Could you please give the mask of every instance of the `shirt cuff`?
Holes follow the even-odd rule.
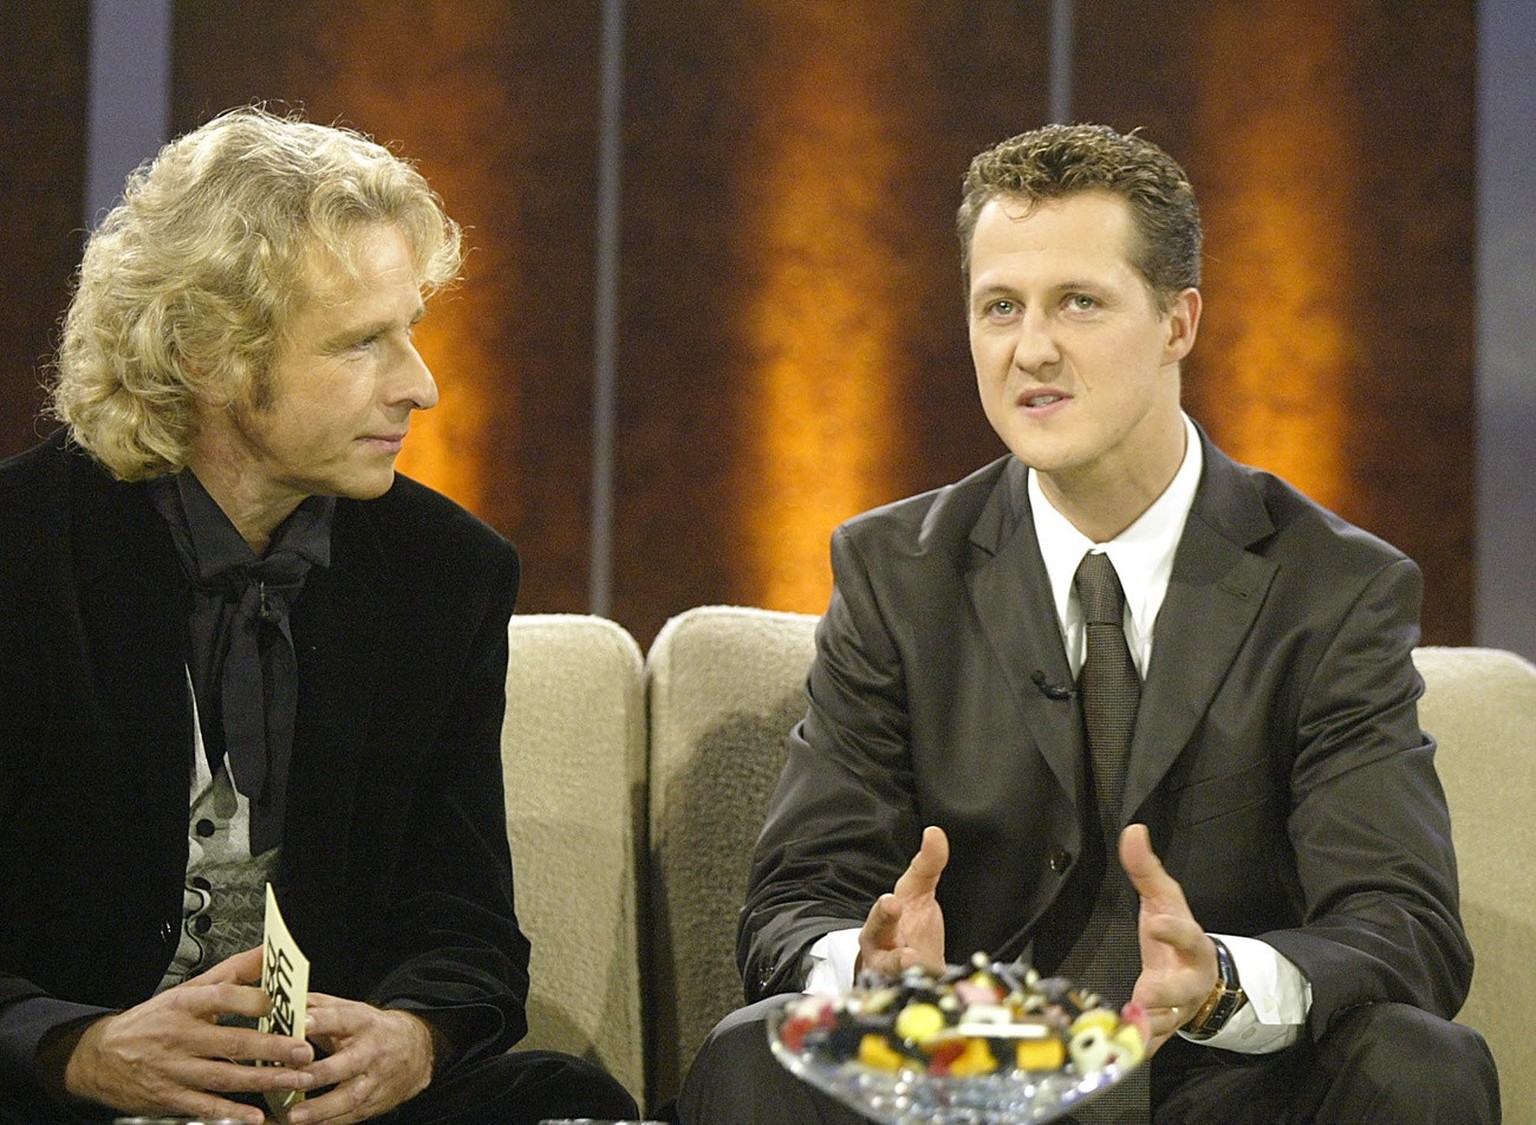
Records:
[[[851,928],[825,934],[810,947],[808,955],[812,964],[804,988],[807,993],[836,995],[852,987],[859,951],[859,929]]]
[[[1236,968],[1239,980],[1247,1001],[1214,1036],[1198,1041],[1203,1046],[1215,1047],[1239,1053],[1262,1054],[1281,1050],[1296,1042],[1305,1023],[1312,999],[1310,983],[1295,964],[1267,943],[1255,938],[1211,934],[1228,948]]]

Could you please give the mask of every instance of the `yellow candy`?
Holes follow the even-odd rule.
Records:
[[[947,1024],[944,1014],[937,1006],[927,1003],[916,1003],[906,1007],[897,1016],[894,1027],[896,1034],[904,1039],[921,1044],[945,1028]]]
[[[1121,1059],[1122,1065],[1132,1066],[1141,1062],[1145,1054],[1145,1045],[1140,1032],[1134,1025],[1126,1024],[1112,1035],[1112,1041],[1123,1050],[1123,1055]]]
[[[962,1053],[950,1063],[949,1072],[953,1077],[967,1077],[990,1073],[996,1069],[997,1062],[988,1044],[984,1039],[968,1039]]]
[[[859,1063],[881,1070],[894,1071],[902,1069],[906,1064],[904,1057],[890,1046],[883,1036],[870,1032],[861,1038],[858,1056]]]
[[[1075,1035],[1089,1028],[1099,1028],[1107,1037],[1120,1026],[1120,1017],[1111,1010],[1104,1008],[1096,1008],[1081,1013],[1071,1026],[1070,1033]]]
[[[1018,1068],[1028,1071],[1056,1071],[1064,1065],[1066,1057],[1066,1047],[1063,1041],[1053,1035],[1047,1038],[1035,1039],[1022,1039],[1017,1042],[1016,1051],[1016,1064]]]

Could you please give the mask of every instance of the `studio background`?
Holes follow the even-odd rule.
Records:
[[[0,456],[20,451],[46,432],[41,387],[85,229],[137,161],[220,110],[258,100],[364,130],[417,162],[470,235],[465,281],[433,304],[417,338],[442,388],[442,405],[417,418],[400,467],[461,501],[515,541],[525,561],[521,612],[602,612],[647,643],[670,614],[717,601],[820,613],[831,589],[826,542],[835,523],[870,506],[952,481],[1003,452],[978,406],[966,341],[953,215],[968,158],[994,141],[1054,119],[1139,127],[1187,167],[1206,221],[1205,315],[1185,376],[1187,408],[1235,458],[1270,469],[1414,557],[1426,573],[1425,642],[1495,644],[1536,658],[1536,187],[1536,16],[1522,0],[1295,0],[1291,4],[1133,0],[606,0],[328,0],[5,0],[0,6],[0,107],[9,123],[0,180]]]

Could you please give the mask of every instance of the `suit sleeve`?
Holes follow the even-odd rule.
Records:
[[[1417,701],[1424,687],[1412,661],[1421,584],[1418,568],[1400,557],[1370,576],[1300,686],[1288,829],[1304,899],[1304,918],[1300,926],[1259,935],[1293,961],[1309,979],[1314,993],[1309,1028],[1319,1036],[1339,1012],[1373,1001],[1402,1001],[1450,1019],[1460,1007],[1470,983],[1472,954],[1459,918],[1455,863],[1447,803],[1434,769],[1435,742],[1418,727]]]
[[[529,945],[515,917],[511,860],[507,842],[500,738],[505,701],[505,680],[508,652],[507,627],[517,586],[517,557],[508,549],[490,595],[481,601],[483,611],[431,750],[423,791],[412,805],[403,833],[400,867],[382,929],[384,940],[371,954],[375,982],[366,998],[377,1005],[435,1013],[452,1040],[454,1060],[504,1050],[526,1034]]]
[[[22,899],[11,876],[15,868],[36,864],[36,842],[24,835],[22,812],[29,799],[29,787],[39,783],[39,733],[45,729],[41,700],[44,694],[39,668],[45,663],[36,638],[65,627],[46,608],[53,603],[38,591],[48,591],[51,574],[67,569],[51,551],[65,538],[54,523],[46,524],[51,535],[36,535],[34,525],[22,522],[22,512],[34,520],[52,494],[28,481],[29,487],[2,494],[10,526],[0,549],[0,886],[6,888],[0,894],[0,1092],[37,1092],[36,1051],[44,1036],[57,1027],[109,1014],[116,1009],[52,997],[46,989],[14,971],[10,952],[33,938],[23,926],[23,910],[35,911],[39,904],[5,901],[11,898]]]
[[[817,630],[817,651],[807,682],[808,712],[787,739],[787,761],[756,848],[738,934],[738,957],[749,1000],[801,988],[808,968],[803,956],[818,937],[833,930],[861,927],[875,898],[891,889],[918,846],[922,829],[916,809],[907,736],[906,698],[898,646],[874,594],[867,571],[850,536],[841,529],[833,537],[834,593]]]

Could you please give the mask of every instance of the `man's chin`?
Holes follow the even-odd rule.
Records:
[[[374,473],[344,482],[331,493],[339,498],[363,501],[376,499],[386,494],[393,486],[397,472],[392,466],[386,473]]]

